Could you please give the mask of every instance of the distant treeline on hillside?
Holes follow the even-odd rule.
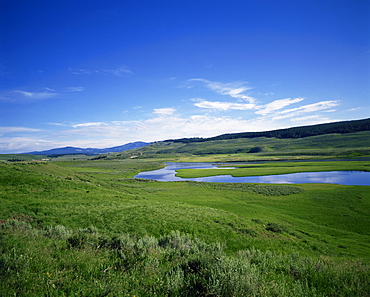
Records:
[[[295,127],[284,129],[280,129],[271,131],[259,132],[248,132],[225,134],[213,137],[207,138],[184,138],[172,140],[167,140],[164,142],[180,142],[185,143],[210,141],[219,140],[235,139],[240,138],[254,138],[259,137],[278,138],[282,139],[287,138],[302,138],[312,136],[322,135],[332,133],[351,133],[370,130],[370,118],[367,119],[350,121],[346,121],[323,124],[308,126]]]

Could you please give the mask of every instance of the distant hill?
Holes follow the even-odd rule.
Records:
[[[334,133],[351,133],[365,131],[370,131],[370,117],[369,119],[336,122],[324,124],[320,124],[308,126],[293,127],[291,128],[260,132],[248,132],[225,134],[213,137],[207,138],[186,138],[165,140],[165,142],[186,143],[211,141],[220,140],[236,139],[241,138],[252,138],[263,137],[283,139],[294,138],[302,138],[327,134]]]
[[[138,141],[139,142],[128,143],[124,145],[113,147],[100,149],[96,148],[80,148],[68,146],[69,147],[58,148],[42,151],[37,151],[25,153],[23,154],[40,155],[59,155],[78,154],[95,155],[105,153],[110,153],[119,152],[127,150],[140,148],[148,145],[151,143]]]

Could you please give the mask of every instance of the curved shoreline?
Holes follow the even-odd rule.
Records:
[[[180,169],[176,170],[176,176],[183,178],[195,178],[225,175],[230,175],[234,177],[260,176],[271,175],[290,174],[294,173],[309,172],[341,171],[370,171],[370,161],[323,161],[319,162],[311,161],[305,162],[269,162],[261,164],[252,164],[236,166],[236,164],[232,164],[236,169],[225,169],[221,168],[213,169]]]

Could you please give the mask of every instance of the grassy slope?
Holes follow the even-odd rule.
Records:
[[[235,159],[273,159],[279,157],[284,157],[285,159],[308,158],[347,157],[354,157],[362,155],[370,156],[370,131],[345,134],[331,134],[295,139],[280,139],[263,137],[213,141],[209,141],[197,143],[182,143],[160,142],[135,150],[126,151],[118,154],[121,157],[127,157],[132,154],[136,154],[138,158],[166,156],[189,157],[194,161],[194,155],[199,156],[205,156],[212,159],[212,155],[221,154],[218,160],[225,161]],[[258,153],[248,153],[252,148],[258,147],[263,150]]]
[[[23,154],[0,154],[0,160],[6,161],[10,160],[25,161],[42,160],[43,158],[47,158],[46,156],[42,156]]]

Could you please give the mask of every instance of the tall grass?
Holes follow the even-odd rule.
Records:
[[[343,262],[323,257],[303,257],[298,254],[283,254],[270,251],[263,252],[254,248],[240,251],[232,255],[225,254],[223,245],[216,243],[208,244],[195,237],[175,231],[159,237],[124,234],[112,237],[102,234],[94,227],[77,230],[71,230],[62,226],[51,226],[47,228],[36,228],[26,223],[12,220],[1,224],[0,287],[1,296],[164,296],[367,296],[370,292],[369,280],[370,274],[369,265],[358,261]]]

